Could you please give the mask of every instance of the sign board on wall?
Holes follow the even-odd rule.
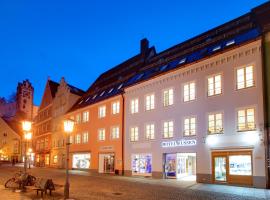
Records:
[[[181,140],[167,141],[163,141],[161,144],[162,147],[165,148],[174,147],[189,146],[195,146],[197,144],[197,140],[196,139],[192,139],[188,140],[183,139]]]

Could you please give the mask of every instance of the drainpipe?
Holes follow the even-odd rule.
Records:
[[[270,186],[270,148],[269,133],[270,135],[269,126],[269,100],[269,96],[268,92],[270,85],[269,86],[268,81],[270,84],[270,75],[268,74],[270,70],[267,65],[267,51],[265,47],[267,41],[265,37],[267,37],[264,32],[262,39],[261,47],[262,53],[261,52],[262,61],[262,67],[263,91],[263,95],[264,119],[264,123],[263,130],[264,128],[265,154],[265,159],[266,179],[266,186],[269,190]]]
[[[122,175],[124,175],[124,149],[125,133],[124,135],[125,127],[125,101],[123,93],[121,94],[122,100],[122,121],[121,119],[122,123]]]

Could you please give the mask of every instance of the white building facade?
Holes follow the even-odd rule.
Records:
[[[264,124],[263,94],[261,48],[261,39],[254,40],[206,59],[182,67],[162,75],[154,77],[138,84],[125,88],[125,143],[124,147],[125,157],[125,174],[133,176],[150,176],[156,178],[173,178],[183,180],[197,180],[197,182],[220,183],[243,185],[251,185],[257,187],[266,187]]]

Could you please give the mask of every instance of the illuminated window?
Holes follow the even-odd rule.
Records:
[[[72,144],[73,142],[73,136],[71,134],[69,137],[69,143]]]
[[[163,124],[163,138],[172,138],[173,136],[174,129],[174,125],[173,121],[165,121]]]
[[[88,143],[89,139],[89,135],[88,132],[84,132],[83,135],[82,142],[84,143]]]
[[[81,122],[81,114],[80,113],[76,115],[76,122],[77,124]]]
[[[114,126],[116,127],[112,127],[111,130],[111,138],[114,139],[118,139],[120,135],[119,126]]]
[[[222,113],[212,113],[214,114],[209,114],[208,117],[208,133],[211,134],[219,133],[223,133],[223,118],[222,120],[223,116]]]
[[[155,128],[154,124],[146,124],[145,130],[146,128],[146,138],[147,140],[151,140],[155,138]]]
[[[147,95],[145,98],[145,109],[148,110],[146,111],[151,110],[155,108],[155,98],[154,94],[150,94],[152,95]]]
[[[105,129],[103,128],[101,129],[99,129],[98,132],[98,137],[99,141],[104,141],[105,139]]]
[[[45,156],[45,164],[48,165],[50,164],[50,156],[51,155],[47,154]]]
[[[130,141],[133,142],[138,141],[139,137],[138,127],[132,127],[130,130]]]
[[[208,78],[208,96],[210,96],[217,95],[222,93],[221,86],[221,75],[215,75]]]
[[[118,114],[120,111],[120,103],[118,100],[117,102],[113,102],[112,105],[112,114]]]
[[[82,121],[84,122],[88,122],[89,120],[89,113],[90,112],[87,111],[83,112],[82,116],[83,115]]]
[[[76,134],[75,141],[76,144],[80,144],[81,142],[81,135],[80,134]]]
[[[58,157],[59,156],[55,155],[53,157],[53,162],[55,165],[58,161]]]
[[[238,68],[237,71],[237,89],[241,89],[250,87],[254,86],[254,67],[252,66],[248,66],[246,67]]]
[[[196,135],[196,118],[194,117],[188,117],[184,119],[184,136],[192,136]]]
[[[195,100],[196,96],[195,89],[195,82],[192,82],[184,84],[184,102],[186,102],[190,101]]]
[[[139,105],[139,101],[136,97],[136,99],[132,99],[130,103],[130,107],[131,111],[132,114],[137,113],[138,113]]]
[[[100,118],[104,118],[106,115],[106,106],[100,106],[99,108],[98,117]]]
[[[253,108],[246,108],[248,109],[244,109],[238,110],[238,131],[242,131],[253,130],[256,128],[255,125],[255,109]]]
[[[173,89],[167,89],[163,91],[163,103],[164,107],[166,107],[172,105],[173,105],[174,101],[173,98],[174,98],[173,94],[174,96],[173,92],[174,93]]]
[[[249,155],[230,155],[229,158],[229,171],[230,175],[236,175],[247,176],[251,176],[252,174],[252,165],[251,156]]]

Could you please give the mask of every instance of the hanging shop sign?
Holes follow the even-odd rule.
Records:
[[[163,141],[161,144],[161,145],[163,148],[174,147],[189,146],[193,146],[197,144],[197,140],[196,139],[192,139],[188,140],[183,139],[181,140],[167,141]]]

